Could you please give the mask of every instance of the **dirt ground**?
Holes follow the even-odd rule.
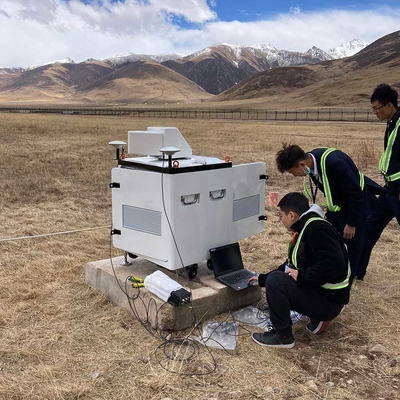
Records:
[[[400,255],[399,243],[400,229],[395,221],[389,224],[375,248],[365,280],[354,284],[350,303],[325,334],[318,336],[307,333],[304,321],[294,325],[296,345],[293,349],[266,349],[256,345],[249,336],[256,328],[241,323],[235,351],[213,350],[195,344],[192,339],[200,332],[190,329],[167,337],[165,332],[148,331],[127,312],[114,305],[106,296],[91,288],[84,282],[84,266],[88,262],[122,255],[122,251],[110,246],[111,207],[110,172],[115,165],[114,151],[107,143],[113,140],[127,140],[127,130],[143,130],[150,126],[177,126],[196,154],[222,158],[229,154],[234,164],[258,161],[267,162],[266,200],[272,190],[281,197],[290,191],[302,191],[302,180],[276,171],[273,158],[283,142],[297,143],[307,150],[320,146],[338,147],[350,155],[364,173],[382,183],[377,173],[377,164],[382,148],[384,124],[367,124],[281,123],[102,117],[0,114],[1,229],[0,244],[0,400],[79,399],[191,400],[272,399],[355,399],[387,400],[400,398],[399,283],[396,265]],[[289,236],[277,217],[275,209],[266,203],[267,221],[263,232],[240,242],[245,264],[260,272],[269,271],[284,259]],[[33,236],[70,231],[80,232],[41,237]],[[178,357],[168,357],[173,350]],[[231,318],[228,313],[219,318]]]

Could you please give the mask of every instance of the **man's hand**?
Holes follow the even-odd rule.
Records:
[[[343,234],[343,238],[346,239],[351,239],[355,236],[356,228],[351,226],[347,225],[344,227]]]
[[[254,276],[253,276],[248,280],[248,284],[254,286],[259,286],[258,279],[258,275]]]
[[[296,281],[297,281],[298,274],[298,270],[293,268],[289,268],[288,272],[286,273],[291,277]]]

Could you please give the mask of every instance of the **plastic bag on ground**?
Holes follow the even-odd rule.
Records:
[[[252,306],[247,306],[232,313],[233,318],[237,321],[247,324],[256,326],[261,328],[265,328],[272,325],[269,318],[269,313]]]
[[[233,350],[236,348],[238,332],[238,322],[234,321],[226,321],[222,322],[214,321],[210,320],[203,324],[202,336],[198,337],[195,337],[195,340],[209,347],[219,349]]]
[[[248,306],[232,313],[233,318],[237,321],[247,324],[255,326],[263,329],[273,325],[270,320],[268,311],[262,311],[257,308],[252,306]],[[308,318],[308,317],[301,314],[295,311],[291,311],[290,316],[293,324]]]

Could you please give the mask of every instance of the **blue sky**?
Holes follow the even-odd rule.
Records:
[[[215,9],[221,19],[228,21],[236,20],[245,21],[249,21],[272,17],[280,13],[287,14],[285,13],[293,12],[299,8],[304,12],[314,11],[317,10],[342,7],[343,8],[349,8],[349,2],[338,0],[340,1],[289,1],[285,0],[279,1],[267,1],[257,0],[251,1],[234,0],[230,1],[218,1]]]
[[[399,5],[399,0],[385,1],[382,2],[378,1],[371,2],[367,1],[353,1],[337,0],[331,1],[327,0],[315,1],[302,1],[278,0],[274,1],[268,0],[263,1],[259,0],[247,1],[239,0],[223,1],[217,1],[215,9],[221,19],[228,21],[237,19],[243,21],[249,21],[273,17],[281,13],[285,14],[299,10],[302,12],[311,12],[336,9],[351,10],[356,10],[360,11],[378,8],[383,4],[395,7]]]
[[[370,43],[400,28],[400,0],[366,1],[323,0],[319,1],[257,0],[73,0],[0,0],[0,67],[27,66],[68,58],[78,62],[91,58],[100,59],[129,53],[144,54],[178,53],[184,55],[190,54],[216,43],[228,43],[249,46],[257,43],[270,44],[279,49],[295,51],[306,51],[314,45],[326,51],[357,38]]]

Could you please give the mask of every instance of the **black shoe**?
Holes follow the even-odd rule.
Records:
[[[333,320],[323,321],[312,319],[310,317],[310,322],[306,325],[306,329],[310,332],[314,334],[320,334],[326,331],[326,330],[332,321]],[[339,315],[344,311],[345,307],[344,305],[340,311]]]
[[[293,348],[295,343],[293,334],[285,335],[281,335],[271,326],[266,332],[262,333],[252,333],[252,339],[261,346],[273,348]]]
[[[311,319],[310,318],[310,322],[306,325],[306,329],[310,332],[314,334],[320,334],[326,331],[327,327],[330,325],[331,321],[322,321]]]

